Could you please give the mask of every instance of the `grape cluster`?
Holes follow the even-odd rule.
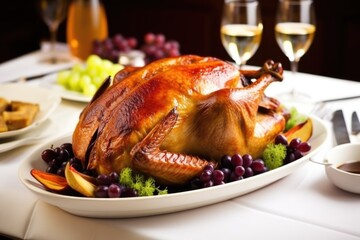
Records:
[[[118,62],[119,58],[120,52],[128,52],[133,49],[137,47],[138,43],[137,39],[133,37],[129,37],[127,38],[120,34],[117,34],[112,37],[107,38],[101,41],[97,40],[93,41],[93,46],[92,53],[97,55],[101,57],[102,58],[107,59],[115,63]]]
[[[53,148],[53,147],[43,150],[41,154],[41,157],[48,165],[46,172],[51,173],[53,173],[63,177],[65,176],[65,167],[68,161],[78,172],[83,172],[84,170],[80,160],[76,159],[74,156],[72,149],[72,144],[70,143],[64,143],[57,147]]]
[[[79,63],[74,65],[70,70],[65,70],[59,71],[56,78],[57,84],[58,84],[69,90],[78,92],[83,94],[86,96],[92,97],[103,82],[108,76],[114,77],[115,74],[123,68],[123,66],[119,64],[116,64],[106,59],[103,59],[96,55],[92,54],[86,60],[85,65]]]
[[[292,139],[289,144],[287,138],[283,135],[279,134],[275,139],[274,143],[277,144],[281,144],[285,146],[286,146],[287,150],[286,156],[284,162],[284,164],[286,164],[294,161],[304,156],[304,154],[311,150],[311,146],[310,143],[306,142],[302,142],[300,138],[296,138]]]
[[[156,34],[149,32],[144,35],[143,43],[138,49],[142,51],[145,55],[145,63],[149,63],[155,60],[167,57],[174,57],[180,55],[180,46],[178,42],[174,40],[167,40],[164,34]],[[119,57],[121,53],[127,53],[138,48],[138,41],[136,38],[132,37],[127,38],[120,34],[117,34],[112,37],[107,38],[101,41],[97,40],[93,42],[93,46],[92,53],[104,59],[106,59],[116,63],[119,61]]]
[[[191,188],[201,188],[210,187],[216,185],[221,185],[230,182],[241,180],[267,171],[267,169],[262,159],[253,159],[251,155],[247,154],[242,155],[238,154],[231,155],[225,155],[222,157],[218,167],[215,170],[213,164],[208,164],[203,170],[200,175],[194,179],[191,183]]]
[[[41,156],[42,160],[46,162],[47,164],[46,172],[56,174],[60,176],[65,177],[65,168],[68,162],[73,167],[79,172],[86,174],[90,176],[96,176],[96,184],[97,186],[94,193],[96,197],[114,198],[115,197],[135,197],[139,196],[136,190],[132,188],[123,186],[119,184],[119,174],[115,172],[111,172],[109,175],[101,174],[97,175],[93,172],[86,170],[79,159],[75,158],[73,152],[71,143],[64,143],[59,146],[54,148],[53,146],[42,151]]]
[[[139,196],[136,190],[119,184],[119,174],[115,172],[111,172],[111,173],[107,175],[105,174],[99,174],[96,178],[97,188],[96,186],[95,193],[94,193],[96,197],[101,198],[110,198],[131,197],[135,197]]]
[[[172,57],[179,56],[180,54],[180,46],[178,42],[174,40],[166,40],[166,37],[162,34],[147,33],[144,37],[144,44],[141,48],[141,49],[145,54],[146,57],[145,60],[146,63],[152,62],[152,61],[167,57]]]

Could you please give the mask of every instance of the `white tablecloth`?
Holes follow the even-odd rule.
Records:
[[[360,195],[346,192],[332,185],[327,178],[323,166],[310,162],[288,176],[266,187],[240,197],[213,205],[186,211],[158,216],[124,219],[94,219],[75,216],[43,202],[23,186],[18,177],[18,168],[22,160],[34,150],[35,145],[29,145],[0,154],[0,234],[21,239],[77,239],[231,239],[360,239]],[[306,92],[316,100],[357,95],[360,94],[360,83],[305,74],[299,74],[298,89]],[[53,137],[73,130],[84,104],[63,100],[61,104],[51,118],[61,130],[54,133]],[[353,110],[360,112],[360,99],[333,102],[328,105],[331,110],[344,109],[346,120],[350,125],[350,115]],[[324,149],[314,159],[321,161],[327,151],[333,144],[333,139],[329,138]],[[278,94],[275,82],[268,90],[268,94]],[[352,141],[357,141],[357,137],[351,136]],[[290,74],[286,71],[285,78]],[[330,127],[330,121],[325,123]]]

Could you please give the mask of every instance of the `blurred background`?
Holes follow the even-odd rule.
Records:
[[[107,14],[109,33],[109,37],[119,33],[126,37],[135,37],[141,43],[146,32],[162,33],[169,39],[177,40],[180,44],[180,50],[182,54],[195,54],[205,56],[212,56],[227,60],[231,60],[222,46],[219,33],[221,13],[224,0],[120,0],[102,0]],[[360,52],[360,15],[354,0],[339,1],[319,0],[314,0],[317,23],[317,28],[314,41],[308,52],[302,57],[299,66],[299,71],[303,72],[356,81],[360,81],[358,67]],[[13,1],[1,1],[0,6],[0,63],[39,49],[41,41],[47,41],[49,37],[49,32],[37,8],[37,0],[15,0]],[[254,56],[246,64],[260,66],[268,59],[282,62],[286,70],[289,70],[289,62],[276,43],[274,35],[274,24],[277,0],[259,0],[264,28],[261,44]],[[66,42],[66,19],[60,25],[57,39],[61,42]]]

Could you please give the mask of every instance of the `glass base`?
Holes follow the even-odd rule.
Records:
[[[56,43],[53,49],[50,42],[42,42],[41,45],[41,53],[39,58],[39,62],[41,63],[48,64],[56,64],[67,63],[73,61],[72,57],[65,43]]]
[[[52,64],[56,64],[67,63],[72,61],[70,57],[64,56],[42,56],[39,60],[40,63]]]

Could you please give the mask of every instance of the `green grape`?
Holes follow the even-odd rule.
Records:
[[[82,73],[85,71],[85,67],[83,66],[79,63],[75,64],[72,68],[72,72],[77,72],[81,74]]]
[[[93,96],[97,90],[106,78],[110,76],[113,77],[119,71],[124,67],[119,64],[115,64],[108,60],[102,59],[96,55],[90,55],[86,60],[86,64],[82,64],[78,63],[73,66],[71,70],[61,71],[57,74],[56,83],[70,90],[75,91],[83,94],[87,96]]]
[[[108,73],[111,69],[113,65],[113,63],[111,61],[107,60],[103,60],[102,63],[102,71],[106,72]]]
[[[71,73],[72,72],[68,70],[65,70],[58,72],[57,77],[57,83],[65,87],[68,85],[68,80]]]
[[[105,79],[98,76],[96,76],[92,78],[92,83],[98,88],[99,88],[101,84],[102,84]]]
[[[99,76],[99,72],[97,67],[92,67],[88,66],[87,68],[87,72],[88,74],[91,78],[95,78],[95,77]]]
[[[79,85],[82,90],[83,90],[88,86],[86,85],[92,84],[92,80],[90,76],[86,74],[84,74],[80,77],[79,81]]]
[[[114,77],[116,73],[124,68],[122,65],[118,64],[113,64],[113,67],[112,65],[110,72],[109,70],[109,75],[112,77]]]
[[[87,58],[86,63],[87,67],[90,69],[95,69],[102,64],[102,60],[99,56],[95,55],[91,55]]]
[[[76,72],[72,72],[69,77],[68,84],[69,89],[75,91],[80,91],[81,89],[80,84],[79,86],[80,78],[80,73]]]
[[[90,97],[94,95],[97,90],[97,86],[95,86],[95,85],[91,83],[85,86],[84,87],[82,93],[87,96],[91,96]]]

